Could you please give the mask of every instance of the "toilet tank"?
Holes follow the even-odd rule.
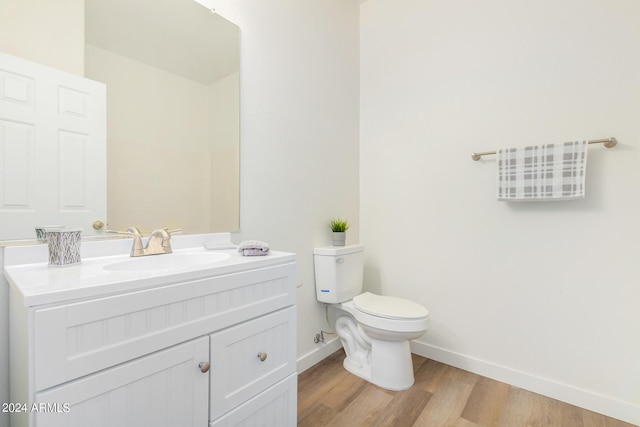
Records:
[[[363,269],[364,245],[351,245],[338,247],[334,246],[320,247],[314,249],[314,263],[317,301],[327,303],[338,303],[350,300],[355,296],[362,293],[363,277]]]

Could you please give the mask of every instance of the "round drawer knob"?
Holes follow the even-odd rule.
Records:
[[[210,369],[210,365],[209,362],[202,362],[198,365],[202,373],[206,373]]]
[[[264,362],[267,358],[267,353],[263,353],[261,352],[257,354],[257,357],[261,360],[259,361]]]
[[[100,230],[104,227],[104,223],[102,221],[98,220],[95,220],[92,225],[95,230]]]

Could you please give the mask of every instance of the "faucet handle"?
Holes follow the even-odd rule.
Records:
[[[110,230],[105,230],[106,233],[114,234],[123,235],[129,236],[133,238],[133,244],[130,256],[135,257],[144,255],[144,249],[142,244],[142,240],[140,232],[136,227],[129,227],[126,231]]]
[[[167,228],[161,228],[153,231],[150,236],[146,247],[144,251],[144,255],[167,254],[172,253],[172,250],[170,242],[171,235]]]
[[[136,227],[132,226],[128,228],[127,228],[126,232],[128,232],[132,233],[136,235],[141,235],[141,233],[139,229]]]
[[[123,235],[134,236],[141,236],[141,233],[137,227],[132,226],[128,228],[127,227],[126,231],[114,230],[108,230],[110,229],[105,230],[106,233]]]

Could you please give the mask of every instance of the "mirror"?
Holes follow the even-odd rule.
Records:
[[[194,0],[85,0],[85,77],[107,84],[107,228],[121,230],[134,225],[147,232],[160,227],[181,228],[185,234],[239,230],[239,28]]]

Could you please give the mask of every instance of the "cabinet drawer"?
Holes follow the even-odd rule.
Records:
[[[217,276],[189,282],[185,282],[118,295],[34,310],[33,315],[34,353],[40,355],[35,361],[35,390],[39,391],[200,336],[203,336],[249,319],[295,304],[295,263],[290,263],[239,273]]]
[[[217,420],[212,421],[208,427],[225,427],[248,426],[275,427],[295,427],[297,423],[297,374],[293,374],[288,377]]]
[[[210,399],[210,420],[213,420],[261,392],[285,377],[295,372],[296,314],[295,307],[291,307],[211,335],[210,344],[211,348]]]

